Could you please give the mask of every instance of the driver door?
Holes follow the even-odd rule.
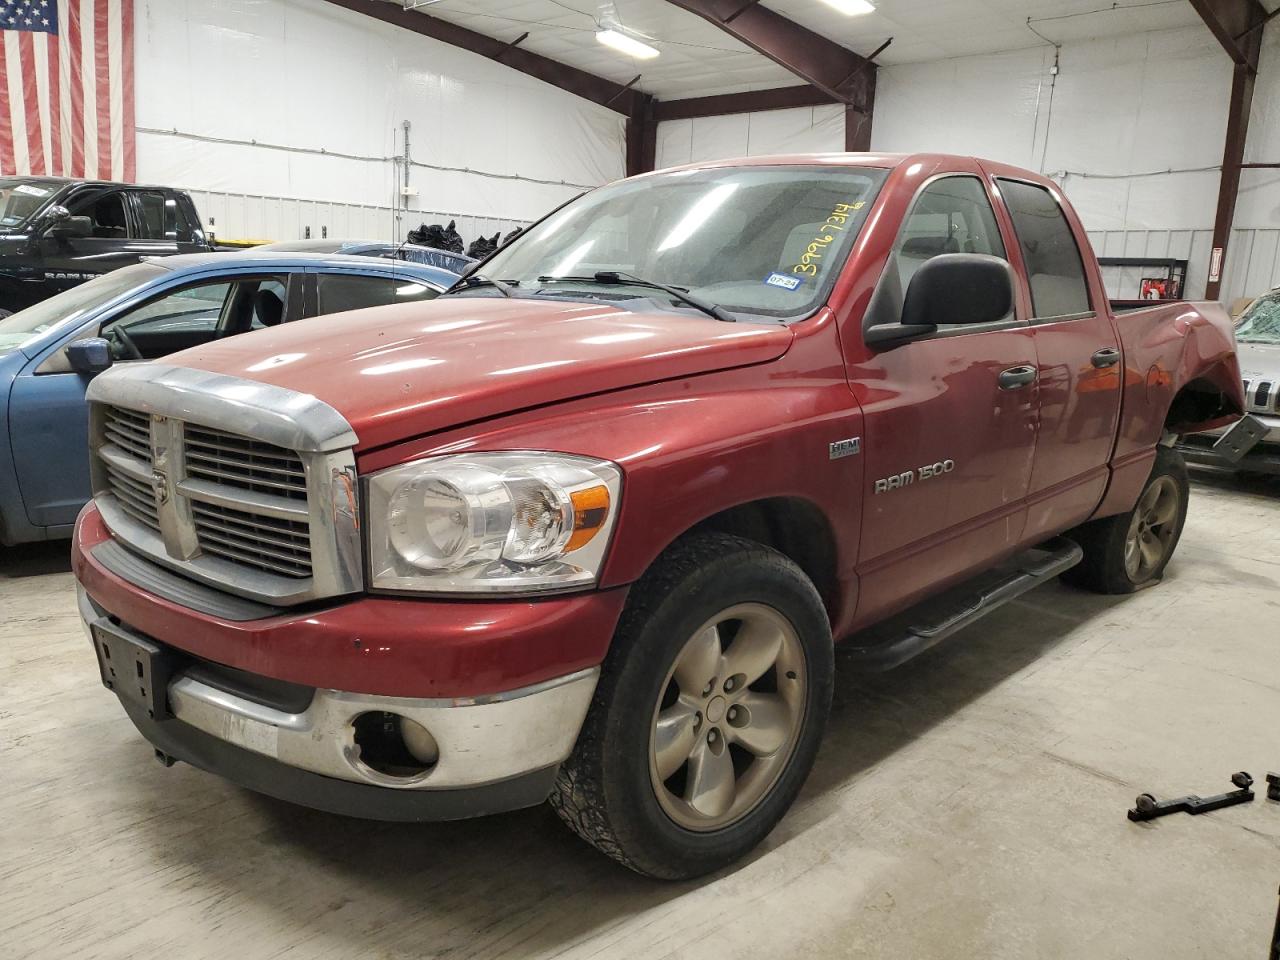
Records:
[[[48,290],[52,293],[61,292],[104,273],[135,263],[148,252],[147,244],[139,240],[127,191],[118,189],[85,188],[71,196],[66,204],[72,216],[89,216],[93,231],[89,237],[52,236],[46,233],[40,240],[40,249]]]
[[[30,523],[55,528],[73,523],[80,508],[89,498],[86,378],[72,371],[65,359],[65,342],[56,353],[32,362],[14,381],[9,406],[9,427],[20,490]],[[209,279],[163,293],[68,337],[68,341],[98,335],[109,339],[116,362],[128,363],[156,359],[249,327],[256,322],[255,299],[259,290],[285,291],[289,277],[272,274],[249,277]]]

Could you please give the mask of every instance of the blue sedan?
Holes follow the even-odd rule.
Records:
[[[147,361],[213,340],[318,315],[368,307],[432,299],[459,278],[457,274],[438,267],[360,256],[253,252],[198,254],[148,260],[103,275],[0,321],[0,545],[66,537],[81,506],[89,499],[86,388],[89,377],[114,363]]]

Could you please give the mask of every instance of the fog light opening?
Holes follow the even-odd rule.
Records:
[[[412,720],[397,714],[379,711],[360,714],[353,721],[354,741],[359,752],[359,761],[375,772],[386,776],[404,779],[419,777],[432,769],[438,760],[439,752],[435,739],[424,727]]]

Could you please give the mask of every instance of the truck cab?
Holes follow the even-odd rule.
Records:
[[[0,177],[0,316],[15,312],[93,278],[148,257],[204,252],[211,250],[189,194],[167,187],[48,177]]]
[[[815,758],[831,696],[835,642],[855,669],[886,670],[950,638],[999,605],[1060,574],[1096,591],[1123,594],[1158,583],[1177,546],[1190,491],[1176,436],[1234,422],[1244,403],[1230,321],[1218,305],[1174,303],[1116,314],[1080,221],[1055,183],[1032,172],[963,156],[837,154],[722,161],[649,174],[594,190],[531,227],[430,304],[381,309],[358,325],[336,318],[186,350],[148,368],[109,371],[90,385],[94,501],[80,514],[72,549],[81,610],[105,683],[162,760],[185,760],[257,790],[346,815],[396,820],[453,819],[550,801],[573,831],[619,862],[651,877],[682,878],[717,870],[761,842],[793,802]]]

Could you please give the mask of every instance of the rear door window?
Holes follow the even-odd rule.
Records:
[[[423,284],[405,278],[373,277],[344,274],[321,274],[318,279],[318,311],[321,315],[363,308],[421,301],[434,298],[439,292]]]
[[[154,191],[139,191],[135,193],[138,202],[138,212],[142,239],[158,240],[173,239],[173,235],[169,231],[166,224],[166,199],[162,193]]]
[[[1079,247],[1059,203],[1047,189],[1035,184],[1003,179],[999,181],[1001,193],[1014,224],[1025,265],[1032,297],[1034,318],[1040,319],[1080,317],[1091,313],[1087,279]]]

